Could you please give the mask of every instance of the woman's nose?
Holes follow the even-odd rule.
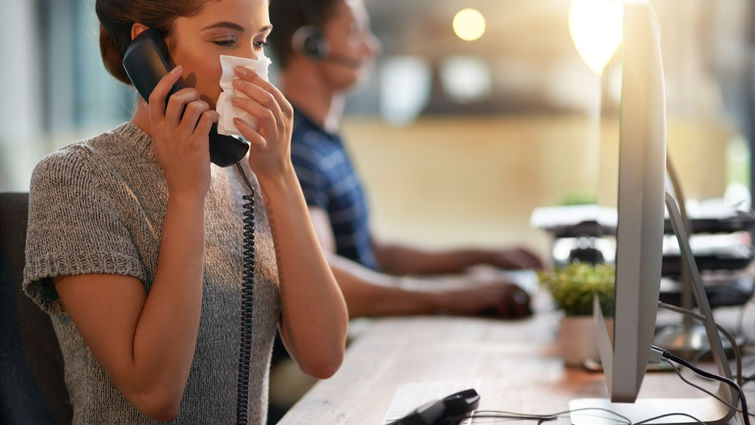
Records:
[[[263,51],[256,52],[254,48],[242,48],[244,49],[239,49],[236,53],[238,57],[255,60],[260,59],[260,57],[264,55]]]

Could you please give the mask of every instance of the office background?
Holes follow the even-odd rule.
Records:
[[[386,238],[411,240],[431,245],[525,243],[545,253],[549,242],[547,235],[528,225],[534,207],[596,199],[600,204],[615,205],[620,73],[619,55],[608,61],[601,78],[584,63],[571,39],[568,19],[571,0],[365,0],[383,50],[370,80],[350,94],[342,131],[367,188],[376,233]],[[4,58],[0,78],[0,191],[27,190],[32,168],[41,157],[59,147],[110,128],[130,118],[136,94],[109,76],[101,65],[97,43],[98,28],[92,0],[32,0],[0,3],[0,54]],[[667,88],[670,154],[676,163],[688,198],[722,198],[729,203],[750,203],[751,148],[754,137],[755,5],[746,0],[652,0],[660,18]],[[486,20],[485,31],[478,40],[464,41],[453,32],[452,23],[455,13],[470,6],[480,11]]]

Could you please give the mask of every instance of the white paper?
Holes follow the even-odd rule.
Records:
[[[266,81],[268,81],[268,68],[271,63],[270,59],[262,54],[257,60],[245,58],[225,55],[220,55],[220,61],[222,69],[222,74],[220,80],[220,85],[222,90],[216,104],[216,110],[219,114],[218,129],[218,133],[228,135],[242,137],[234,123],[234,118],[238,117],[254,125],[255,121],[254,117],[242,110],[231,105],[231,99],[236,96],[241,97],[249,97],[241,92],[237,92],[233,87],[232,83],[235,77],[235,68],[242,66],[254,72]]]

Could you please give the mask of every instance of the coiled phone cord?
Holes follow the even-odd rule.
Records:
[[[250,194],[241,197],[244,201],[243,210],[243,266],[241,312],[241,329],[238,378],[237,387],[237,411],[236,416],[238,425],[248,425],[248,419],[249,382],[252,342],[253,285],[254,281],[255,259],[255,241],[254,204],[255,190],[247,178],[239,162],[237,162],[236,166],[244,181],[250,190]]]

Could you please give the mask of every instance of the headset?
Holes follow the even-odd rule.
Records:
[[[321,29],[318,23],[318,17],[309,0],[297,0],[298,5],[305,18],[306,24],[296,30],[293,35],[291,40],[294,51],[316,61],[327,61],[353,68],[357,68],[361,66],[362,62],[358,59],[345,56],[335,55],[331,53],[330,45],[324,37]]]

